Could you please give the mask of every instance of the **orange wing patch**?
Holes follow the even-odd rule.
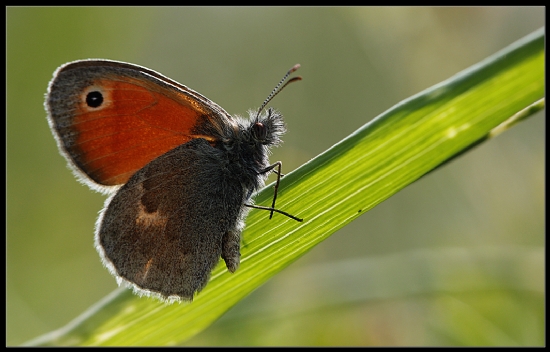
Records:
[[[199,110],[184,95],[171,92],[160,92],[157,84],[154,90],[143,82],[131,78],[127,81],[100,79],[83,92],[71,128],[77,132],[76,147],[79,151],[80,166],[95,181],[104,185],[113,185],[125,183],[135,172],[157,157],[178,146],[192,139],[192,130],[205,112]],[[87,95],[94,89],[103,95],[103,103],[96,108],[88,106]]]

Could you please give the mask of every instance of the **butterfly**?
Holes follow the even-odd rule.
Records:
[[[274,207],[281,174],[281,162],[270,164],[268,158],[270,148],[279,145],[286,130],[281,113],[271,108],[264,110],[270,100],[288,84],[300,80],[299,76],[287,79],[300,65],[292,67],[256,112],[251,111],[248,119],[230,115],[213,101],[181,84],[145,67],[111,60],[81,60],[65,64],[57,69],[49,85],[45,103],[50,127],[60,150],[78,179],[93,189],[110,195],[96,223],[95,246],[104,264],[117,280],[118,284],[132,287],[135,293],[169,301],[190,300],[207,284],[211,271],[222,257],[230,273],[238,269],[240,261],[240,242],[245,218],[250,208],[257,208],[279,213],[301,222],[299,218]],[[263,186],[271,171],[277,174],[272,207],[264,207],[252,204],[251,196]]]

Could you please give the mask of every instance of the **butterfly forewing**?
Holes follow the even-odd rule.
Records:
[[[95,183],[106,186],[123,184],[138,170],[155,158],[180,145],[199,136],[212,142],[220,138],[218,131],[220,125],[233,122],[225,111],[199,94],[181,85],[174,85],[169,79],[163,80],[148,73],[134,69],[128,64],[94,65],[87,61],[69,64],[61,67],[50,85],[47,106],[49,113],[50,124],[55,132],[61,149],[84,178],[89,178]]]

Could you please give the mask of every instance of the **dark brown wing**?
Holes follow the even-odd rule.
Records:
[[[224,152],[214,148],[202,139],[196,139],[157,158],[135,174],[113,197],[100,219],[101,224],[96,235],[96,244],[105,264],[114,275],[132,284],[138,293],[151,294],[165,298],[176,296],[183,299],[191,300],[195,292],[200,290],[206,285],[211,271],[216,265],[222,252],[230,270],[235,270],[239,262],[240,223],[245,211],[243,205],[245,194],[239,180],[233,175],[223,170],[227,163]]]

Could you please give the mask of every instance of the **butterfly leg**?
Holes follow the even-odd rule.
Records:
[[[277,161],[277,162],[260,171],[260,174],[266,173],[272,171],[277,174],[277,179],[276,183],[274,187],[274,195],[271,207],[266,207],[248,204],[244,204],[245,206],[258,209],[266,210],[270,210],[270,219],[272,218],[273,212],[277,212],[293,219],[302,223],[303,219],[294,216],[290,214],[275,208],[275,204],[277,197],[278,189],[281,177],[285,175],[281,173],[282,161]],[[272,170],[276,168],[278,170]]]
[[[240,231],[230,230],[225,233],[222,239],[222,253],[221,255],[225,262],[227,267],[230,272],[234,272],[238,269],[240,262]]]
[[[261,173],[265,173],[273,170],[277,175],[277,179],[276,183],[274,187],[274,194],[271,208],[272,208],[271,212],[270,213],[270,219],[272,218],[275,207],[275,204],[277,196],[280,179],[282,175],[281,171],[282,163],[281,161],[278,161],[273,164],[269,166],[265,169],[259,172]],[[272,169],[277,168],[277,171]]]
[[[253,208],[264,210],[267,210],[272,212],[276,212],[286,216],[295,220],[299,222],[301,222],[304,220],[301,218],[299,218],[288,213],[284,211],[270,207],[267,207],[249,204],[243,204],[248,207]]]

